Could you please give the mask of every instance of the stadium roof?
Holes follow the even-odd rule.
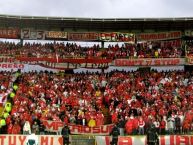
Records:
[[[27,28],[31,28],[45,30],[56,30],[69,31],[67,30],[74,31],[113,31],[138,31],[142,32],[146,30],[163,31],[181,30],[183,31],[189,29],[193,29],[193,17],[189,17],[169,18],[80,18],[60,17],[56,17],[26,16],[4,15],[0,15],[0,27],[4,27],[9,28],[7,27]]]

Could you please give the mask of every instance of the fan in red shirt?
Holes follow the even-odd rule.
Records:
[[[12,129],[12,134],[20,134],[21,132],[21,125],[20,127],[19,123],[16,122],[18,121],[16,121],[13,126]]]
[[[163,117],[160,123],[160,129],[161,135],[165,135],[166,126],[166,122]]]
[[[133,133],[134,126],[134,122],[133,124],[134,120],[134,117],[132,116],[129,118],[128,119],[125,125],[126,132],[129,136],[130,135]]]
[[[12,134],[13,124],[11,121],[8,126],[7,131],[8,134]]]
[[[103,113],[99,110],[96,116],[96,124],[97,126],[104,125],[104,117]]]
[[[112,123],[116,124],[118,121],[118,113],[115,111],[112,115]]]

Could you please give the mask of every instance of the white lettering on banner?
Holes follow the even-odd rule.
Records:
[[[172,135],[170,136],[159,136],[159,145],[183,145],[181,144],[186,145],[193,145],[193,136],[187,135]],[[118,140],[118,145],[146,145],[147,139],[146,141],[146,136],[120,136]],[[109,136],[96,136],[96,139],[97,145],[110,145],[111,139]]]
[[[45,38],[45,32],[44,31],[36,30],[26,29],[22,29],[21,32],[21,38],[23,39],[38,40],[44,40]]]
[[[0,145],[26,145],[26,136],[22,135],[0,135]],[[37,145],[63,145],[62,138],[61,136],[51,135],[48,135],[44,136],[38,136],[39,144]]]
[[[84,126],[78,125],[71,125],[69,126],[72,134],[84,134],[99,135],[109,135],[114,125],[112,124],[108,124],[110,125],[104,125],[93,127]]]
[[[109,135],[109,134],[111,131],[114,125],[113,124],[97,126],[95,127],[91,127],[79,125],[74,125],[70,124],[69,127],[72,135],[73,134],[83,134],[100,135]],[[60,132],[62,129],[64,125],[64,123],[62,122],[56,121],[42,120],[43,123],[47,131],[52,132]]]
[[[114,61],[114,65],[117,66],[161,66],[176,65],[184,65],[185,61],[185,59],[181,58],[163,58],[161,59],[117,59]]]

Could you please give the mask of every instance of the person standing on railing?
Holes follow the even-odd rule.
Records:
[[[69,145],[70,143],[69,137],[70,133],[70,131],[69,127],[65,124],[63,128],[61,133],[62,135],[63,141],[63,145]]]

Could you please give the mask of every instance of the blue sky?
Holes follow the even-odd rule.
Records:
[[[0,14],[19,15],[42,16],[47,16],[70,17],[83,17],[104,18],[133,18],[156,17],[193,17],[193,12],[192,8],[193,4],[193,0],[0,0]]]

